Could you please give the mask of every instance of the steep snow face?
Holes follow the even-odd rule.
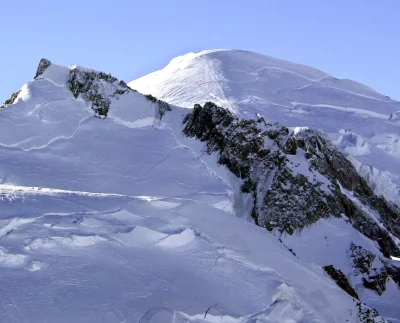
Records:
[[[400,183],[400,153],[399,142],[400,124],[397,118],[400,104],[364,85],[350,80],[338,79],[316,69],[250,52],[234,50],[209,50],[174,58],[164,69],[150,74],[131,82],[129,86],[143,93],[150,93],[167,102],[191,109],[195,103],[202,104],[209,100],[234,112],[240,117],[254,118],[258,114],[265,118],[267,122],[278,122],[290,127],[307,126],[325,131],[335,141],[345,154],[351,156],[358,168],[377,194],[383,194],[387,199],[400,203],[399,191]],[[377,172],[383,176],[376,176]]]
[[[218,166],[214,157],[201,155],[201,142],[182,136],[182,121],[187,111],[174,107],[169,111],[157,101],[125,88],[124,84],[106,74],[78,67],[69,68],[45,63],[34,81],[25,85],[0,113],[0,282],[2,287],[0,321],[11,322],[239,322],[367,322],[360,317],[368,316],[375,322],[386,322],[376,314],[338,288],[319,266],[306,263],[296,257],[270,233],[243,219],[243,215],[248,213],[248,200],[237,198],[237,180],[225,168]],[[107,119],[95,118],[92,106],[108,103]]]

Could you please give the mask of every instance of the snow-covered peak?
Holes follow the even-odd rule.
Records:
[[[313,84],[325,87],[333,87],[340,90],[380,99],[388,99],[370,88],[354,81],[335,78],[315,68],[248,51],[219,49],[189,53],[175,58],[163,69],[133,81],[128,85],[143,93],[150,93],[177,105],[192,108],[195,103],[201,104],[208,100],[203,97],[203,93],[208,93],[208,98],[212,97],[225,107],[237,112],[239,112],[242,101],[248,99],[261,99],[267,95],[274,95],[281,91],[296,90]],[[252,87],[252,93],[248,93]]]
[[[46,64],[44,69],[41,64],[43,61],[43,59],[39,65],[37,74],[35,78],[36,79],[45,79],[55,83],[56,85],[61,86],[67,86],[67,85],[69,78],[70,68],[65,66],[53,64],[49,61],[46,61],[50,63],[50,64],[46,66]]]
[[[308,130],[297,131],[296,143],[288,137],[290,129],[279,125],[267,125],[260,114],[258,121],[240,120],[223,109],[210,104],[217,113],[235,122],[231,125],[222,120],[219,134],[207,116],[197,123],[196,113],[189,115],[190,110],[171,106],[151,96],[146,96],[129,89],[125,83],[108,74],[79,67],[62,67],[43,59],[38,75],[18,92],[0,112],[0,273],[2,288],[0,322],[46,321],[69,322],[238,322],[387,322],[362,303],[375,307],[386,316],[398,317],[398,309],[392,264],[380,252],[388,246],[370,239],[383,231],[378,213],[371,232],[358,231],[342,217],[322,219],[313,226],[322,225],[333,246],[340,239],[340,248],[333,248],[336,259],[297,257],[295,252],[305,250],[300,246],[286,245],[272,233],[249,222],[255,199],[243,187],[254,194],[253,185],[246,186],[240,168],[239,177],[231,169],[236,169],[235,156],[250,163],[253,149],[262,158],[273,148],[277,154],[267,166],[274,168],[283,162],[290,168],[282,169],[270,184],[281,185],[282,203],[290,190],[285,180],[298,173],[308,174],[304,148],[310,145],[310,161],[322,155],[318,150],[325,141],[311,142],[315,132]],[[387,284],[380,285],[379,277],[368,277],[369,288],[362,288],[359,275],[354,278],[345,253],[353,240],[357,243],[354,261],[358,263],[363,253],[376,261],[367,263],[367,274],[387,275]],[[233,158],[218,163],[218,151],[214,149],[204,154],[204,143],[214,137],[217,145],[229,144]],[[199,130],[206,124],[211,138],[188,138],[183,131],[189,123]],[[346,214],[362,207],[352,191],[343,191],[355,200],[347,203]],[[260,176],[267,170],[260,167],[259,172],[252,172],[260,187],[269,186]],[[305,233],[303,237],[312,241],[307,247],[322,243],[319,235]],[[101,109],[103,118],[95,118],[93,109]],[[367,211],[362,227],[372,219]],[[319,213],[308,209],[314,219]],[[380,299],[372,288],[383,294]],[[318,182],[323,179],[315,173]]]
[[[150,96],[145,96],[130,89],[124,81],[118,80],[110,74],[78,66],[63,66],[52,63],[43,58],[40,62],[35,79],[25,84],[7,100],[3,106],[2,112],[1,127],[4,132],[2,136],[2,144],[8,147],[19,147],[26,150],[41,149],[56,140],[70,138],[80,127],[84,123],[94,116],[96,109],[100,116],[106,116],[115,123],[119,123],[129,127],[144,127],[152,124],[156,118],[160,118],[166,109],[170,109],[168,105]],[[17,123],[20,131],[12,131]]]
[[[71,70],[78,70],[84,72],[90,73],[92,72],[97,74],[101,72],[99,71],[76,65],[71,66],[67,66],[59,65],[53,63],[49,60],[45,58],[42,58],[39,63],[34,79],[46,79],[52,81],[60,86],[66,86],[69,79],[69,75]]]
[[[329,75],[313,68],[272,57],[259,54],[252,52],[242,50],[224,49],[216,49],[212,50],[206,50],[198,52],[193,52],[174,58],[164,69],[168,71],[177,70],[204,64],[204,60],[210,62],[214,60],[218,60],[224,65],[234,65],[241,68],[246,68],[242,71],[252,72],[264,68],[273,68],[278,69],[292,73],[314,80],[323,79],[321,78],[329,77]]]
[[[400,124],[398,120],[399,103],[356,81],[336,78],[314,68],[247,51],[235,50],[209,50],[200,52],[187,54],[173,59],[165,68],[130,82],[129,86],[143,93],[149,93],[169,103],[188,108],[211,101],[233,112],[240,117],[253,118],[260,114],[269,123],[279,122],[289,127],[309,127],[319,129],[325,132],[343,148],[343,152],[352,156],[354,163],[376,192],[400,205],[400,171],[398,166],[400,155]],[[357,140],[349,141],[347,135],[343,136],[344,132]]]

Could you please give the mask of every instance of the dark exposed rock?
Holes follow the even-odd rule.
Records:
[[[400,255],[400,251],[386,230],[382,229],[374,220],[359,207],[343,192],[342,188],[353,192],[359,200],[380,213],[382,218],[395,218],[396,212],[383,198],[376,197],[366,183],[358,174],[353,166],[322,132],[311,129],[307,129],[294,133],[280,124],[266,124],[262,117],[257,120],[240,120],[227,110],[217,106],[210,101],[203,106],[196,104],[192,112],[185,116],[183,133],[189,137],[194,137],[205,143],[205,149],[208,154],[219,153],[219,164],[226,166],[230,171],[243,181],[241,192],[252,194],[254,203],[252,216],[256,224],[270,230],[276,229],[290,234],[323,218],[346,216],[354,228],[378,243],[385,257]],[[394,223],[390,230],[395,233],[400,224]]]
[[[38,77],[43,74],[43,73],[51,64],[52,63],[48,60],[44,58],[42,58],[39,63],[36,74],[34,78],[36,79]]]
[[[376,209],[381,216],[386,228],[396,237],[400,238],[400,209],[398,205],[391,203],[391,204],[387,201],[381,196],[371,195],[373,196],[366,197],[359,194],[361,200],[372,208]]]
[[[15,103],[16,100],[18,96],[21,91],[22,90],[17,90],[19,91],[14,92],[9,99],[8,99],[3,103],[4,104],[0,106],[0,110],[2,108],[4,108],[9,105]]]
[[[294,230],[316,221],[320,218],[329,216],[329,206],[327,201],[332,200],[320,187],[320,183],[310,183],[304,175],[294,173],[288,166],[288,160],[285,152],[293,153],[297,144],[295,138],[288,139],[289,129],[281,125],[261,124],[254,120],[239,120],[226,110],[218,107],[211,103],[206,103],[204,107],[196,105],[191,115],[184,121],[186,124],[183,132],[188,136],[195,137],[207,143],[207,153],[220,152],[219,163],[226,166],[238,177],[244,180],[242,187],[243,192],[254,193],[255,205],[253,217],[257,219],[258,224],[269,229],[277,227],[284,232],[293,233]],[[308,199],[301,199],[305,194]],[[336,216],[340,216],[340,212],[337,212]]]
[[[382,295],[386,289],[387,283],[390,278],[400,286],[400,269],[390,264],[381,258],[379,263],[381,263],[380,267],[372,268],[376,255],[360,246],[359,247],[352,242],[348,251],[348,255],[352,262],[353,274],[356,276],[361,275],[362,277],[363,286],[378,293],[380,295]]]
[[[99,72],[97,75],[98,79],[101,79],[109,83],[114,83],[119,80],[117,78],[112,76],[111,74],[107,74],[103,72]]]
[[[298,258],[296,254],[292,248],[290,248],[285,244],[284,243],[282,240],[282,239],[279,238],[278,240],[282,243],[285,248],[296,257]]]
[[[374,309],[367,307],[364,303],[358,302],[357,305],[358,310],[357,317],[360,323],[390,323],[390,321],[384,318],[380,317],[378,312]]]
[[[345,291],[351,296],[359,300],[359,296],[350,284],[347,278],[341,270],[339,270],[335,269],[333,265],[329,265],[329,266],[322,267],[328,275],[335,281],[337,285]]]
[[[125,81],[121,80],[120,79],[119,86],[120,86],[124,88],[129,88]],[[135,91],[134,89],[133,91]]]
[[[107,116],[111,103],[111,98],[115,98],[117,99],[121,96],[129,92],[138,92],[126,86],[128,85],[123,81],[118,81],[118,79],[109,74],[88,70],[81,69],[77,67],[70,70],[69,85],[70,89],[76,99],[80,95],[82,95],[84,99],[92,103],[92,108],[97,113],[95,114]],[[150,95],[146,95],[145,97],[157,106],[156,115],[160,120],[167,111],[171,111],[170,106],[165,102],[160,100]],[[111,84],[113,89],[111,94],[107,94],[104,88],[104,83]]]
[[[388,230],[395,236],[400,237],[400,210],[398,206],[394,204],[390,204],[382,197],[376,196],[366,182],[357,172],[353,166],[333,144],[326,135],[319,132],[317,137],[314,130],[309,129],[301,132],[295,137],[304,141],[308,148],[316,157],[311,162],[311,167],[318,171],[332,181],[338,181],[342,187],[353,192],[356,197],[363,203],[371,208],[376,210],[381,216]]]
[[[85,100],[92,102],[92,108],[101,115],[107,116],[111,101],[109,97],[102,88],[103,85],[101,81],[103,81],[114,85],[115,89],[113,96],[117,96],[122,95],[131,90],[128,88],[121,89],[117,82],[118,80],[110,74],[99,72],[85,70],[81,70],[78,68],[74,68],[70,70],[69,87],[76,99],[81,93]]]
[[[388,273],[385,271],[383,271],[376,275],[370,276],[367,278],[363,278],[363,285],[364,287],[375,291],[381,296],[386,289],[386,287],[387,281],[389,277]]]
[[[374,268],[366,275],[362,279],[364,287],[376,291],[381,296],[386,290],[388,280],[391,279],[400,287],[400,268],[394,266],[389,264],[382,259],[380,259],[383,265],[382,267],[378,268]]]
[[[124,90],[118,89],[114,92],[114,95],[122,95],[126,93],[127,91],[128,93],[128,90]]]
[[[354,269],[354,273],[356,276],[360,274],[369,274],[373,263],[376,257],[376,255],[360,246],[358,246],[353,243],[351,243],[348,253],[349,258],[352,259],[353,264],[351,265]]]
[[[396,284],[400,287],[400,268],[393,265],[390,265],[385,262],[384,261],[385,267],[389,275]]]
[[[171,111],[169,104],[156,98],[150,94],[144,96],[146,97],[146,98],[158,106],[157,107],[156,117],[161,120],[164,115],[167,111]]]

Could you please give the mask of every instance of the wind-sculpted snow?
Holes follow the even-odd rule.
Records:
[[[400,186],[399,143],[400,124],[398,120],[400,104],[364,85],[350,80],[338,79],[313,68],[250,52],[234,50],[211,50],[186,55],[175,58],[163,69],[133,81],[128,85],[144,93],[150,93],[167,102],[191,109],[196,104],[202,104],[211,101],[233,112],[241,118],[255,118],[258,113],[269,123],[278,122],[288,127],[307,127],[319,129],[328,134],[353,161],[363,169],[361,173],[378,195],[382,195],[387,199],[400,204],[399,191]],[[348,140],[347,135],[359,138],[356,142]],[[384,176],[375,176],[376,172],[380,173]]]
[[[1,222],[13,227],[1,240],[0,263],[2,294],[0,301],[0,321],[11,322],[95,322],[214,322],[222,320],[229,322],[253,322],[257,316],[259,322],[286,322],[289,318],[294,322],[358,322],[356,303],[326,278],[321,268],[308,265],[295,258],[272,236],[255,226],[209,205],[188,199],[131,196],[23,187],[1,186],[3,200]]]
[[[9,322],[234,322],[370,322],[387,322],[367,307],[379,304],[375,299],[365,305],[342,291],[321,267],[296,257],[272,234],[248,221],[252,205],[251,195],[240,192],[241,181],[227,169],[219,165],[215,155],[204,154],[202,142],[182,135],[183,119],[189,110],[164,105],[160,100],[144,96],[131,90],[115,93],[125,85],[107,74],[78,67],[64,67],[52,63],[43,65],[35,80],[24,85],[13,102],[0,111],[0,280],[2,288],[0,321]],[[95,118],[91,107],[94,102],[109,102],[107,118]],[[346,226],[352,234],[359,234],[351,225]],[[388,308],[383,307],[383,315],[392,315]],[[378,247],[367,239],[375,247],[374,253],[380,256]]]

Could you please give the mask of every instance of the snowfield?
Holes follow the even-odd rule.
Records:
[[[23,87],[15,102],[0,111],[0,284],[2,288],[0,300],[0,322],[140,322],[144,323],[193,322],[258,323],[287,322],[361,322],[360,311],[364,306],[344,292],[322,269],[322,262],[328,264],[327,253],[314,257],[308,256],[306,243],[317,244],[319,235],[329,231],[329,242],[335,235],[342,234],[341,246],[355,240],[377,250],[375,245],[343,221],[334,221],[335,230],[329,229],[330,220],[320,221],[325,230],[316,232],[313,226],[297,240],[295,235],[284,241],[298,252],[297,258],[274,235],[248,221],[251,200],[244,194],[240,194],[238,179],[216,163],[216,157],[202,154],[202,143],[182,136],[182,119],[189,110],[173,106],[160,120],[157,114],[157,106],[139,93],[130,91],[120,96],[113,96],[114,84],[103,84],[102,92],[110,97],[111,104],[107,119],[94,118],[89,102],[73,96],[67,82],[70,68],[52,64],[43,74]],[[369,306],[378,308],[380,315],[399,320],[398,287],[392,284],[384,299],[369,293]],[[327,77],[318,71],[299,66],[290,73],[304,75],[296,86],[305,86],[306,81]],[[361,88],[365,99],[383,102],[381,95],[351,82],[353,92]],[[282,73],[281,62],[276,66],[264,69],[259,73]],[[338,260],[330,259],[343,270],[347,269],[338,255]],[[388,113],[397,103],[388,102],[387,111],[383,108],[379,113]],[[377,317],[373,322],[387,322]],[[379,147],[369,142],[372,150]],[[337,114],[341,110],[326,109]],[[241,106],[232,105],[241,113]],[[267,111],[257,111],[265,116]],[[314,110],[310,106],[300,108]]]
[[[219,322],[253,322],[253,316],[261,322],[285,322],[289,319],[302,322],[343,322],[355,309],[350,297],[324,275],[321,268],[305,264],[297,259],[276,239],[262,229],[207,204],[185,199],[126,196],[45,189],[36,192],[24,187],[6,188],[2,189],[2,207],[9,214],[1,220],[4,227],[0,253],[2,295],[0,321],[9,322]],[[18,206],[18,218],[13,211]]]
[[[290,127],[308,127],[320,129],[328,134],[351,160],[359,171],[367,180],[375,192],[400,205],[400,123],[397,116],[400,110],[400,104],[366,86],[351,80],[339,79],[313,68],[246,51],[232,50],[207,50],[174,58],[166,67],[129,83],[129,86],[145,94],[149,93],[166,102],[190,109],[196,103],[201,104],[211,101],[232,111],[241,117],[253,118],[258,114],[265,118],[267,122],[278,122]]]

